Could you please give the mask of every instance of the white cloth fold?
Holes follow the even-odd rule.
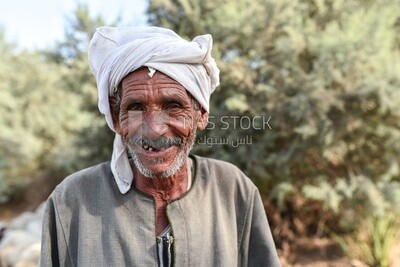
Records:
[[[197,36],[191,41],[185,40],[171,30],[157,27],[125,27],[121,28],[107,27],[100,27],[96,31],[89,45],[89,65],[96,78],[99,98],[98,107],[100,111],[104,115],[109,128],[115,132],[109,104],[109,98],[117,89],[122,79],[131,72],[143,66],[151,67],[169,76],[181,84],[201,105],[205,110],[209,112],[209,100],[211,94],[219,84],[219,70],[214,60],[211,56],[212,38],[209,34]],[[133,175],[129,162],[126,147],[121,136],[116,132],[111,163],[111,168],[121,193],[125,193],[129,190],[132,183]]]

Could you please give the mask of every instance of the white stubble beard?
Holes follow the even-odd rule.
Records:
[[[138,155],[128,142],[125,144],[128,150],[131,155],[135,165],[139,172],[146,177],[151,179],[158,178],[166,178],[171,176],[175,174],[184,164],[190,152],[194,145],[197,131],[195,127],[191,134],[187,139],[186,145],[185,145],[175,158],[171,166],[170,166],[164,171],[160,173],[157,173],[145,167]],[[160,158],[159,163],[160,163],[164,160]],[[190,145],[187,144],[190,142]],[[188,147],[185,149],[186,146]]]

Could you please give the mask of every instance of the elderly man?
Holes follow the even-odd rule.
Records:
[[[89,62],[98,84],[100,112],[104,114],[110,128],[116,133],[111,161],[80,171],[66,178],[54,191],[48,200],[43,226],[41,266],[233,266],[280,266],[260,196],[256,187],[239,169],[228,163],[189,154],[195,140],[197,130],[203,130],[207,125],[210,95],[219,83],[219,71],[211,55],[212,39],[210,35],[199,36],[190,41],[184,40],[171,30],[154,27],[124,28],[100,27],[95,33],[89,47]]]

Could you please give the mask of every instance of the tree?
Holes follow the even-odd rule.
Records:
[[[65,40],[57,44],[54,49],[45,52],[49,60],[58,63],[67,67],[67,71],[63,73],[62,77],[64,90],[73,92],[81,97],[84,104],[80,106],[81,111],[89,113],[91,117],[90,122],[80,127],[79,136],[75,141],[74,146],[79,148],[73,156],[74,159],[69,171],[78,170],[103,161],[110,160],[113,138],[113,134],[106,124],[105,120],[99,112],[97,106],[97,95],[96,82],[89,68],[87,56],[89,42],[94,33],[95,29],[106,24],[103,18],[99,16],[92,17],[87,6],[88,5],[78,4],[71,17],[67,18],[67,24],[65,28]],[[118,19],[110,25],[118,23]]]
[[[62,169],[70,163],[72,153],[75,148],[69,145],[74,141],[77,130],[84,124],[88,123],[89,117],[86,112],[78,112],[81,101],[78,96],[70,92],[63,90],[62,85],[61,74],[67,71],[65,67],[45,61],[39,53],[22,51],[17,53],[4,39],[0,39],[0,123],[2,130],[0,134],[0,202],[6,202],[15,192],[19,188],[24,185],[33,178],[35,172],[44,169]]]
[[[97,93],[95,80],[89,69],[87,59],[87,51],[89,40],[98,26],[106,24],[100,16],[91,19],[87,5],[78,5],[72,16],[67,19],[69,23],[65,30],[65,41],[56,44],[52,50],[30,52],[13,50],[13,45],[7,43],[1,33],[0,38],[0,59],[1,63],[0,74],[1,80],[0,87],[0,101],[1,107],[0,124],[3,130],[0,134],[0,202],[6,202],[13,196],[18,189],[23,187],[40,173],[50,179],[60,180],[67,174],[82,168],[110,158],[113,136],[97,110]],[[57,169],[57,177],[53,177],[55,171]]]
[[[222,124],[206,134],[214,137],[236,139],[251,136],[254,144],[236,147],[230,146],[198,146],[197,151],[203,154],[235,162],[259,185],[260,190],[282,210],[289,208],[286,204],[295,197],[320,200],[327,209],[347,216],[341,216],[342,222],[352,222],[353,228],[361,217],[391,209],[398,210],[400,202],[399,166],[400,142],[400,73],[399,34],[400,8],[399,1],[345,1],[317,0],[295,1],[286,0],[254,1],[228,1],[152,0],[148,10],[151,24],[172,28],[182,35],[192,37],[199,34],[212,33],[215,44],[213,53],[221,70],[221,86],[212,97],[211,115],[220,122],[222,116],[238,116],[242,117],[271,116],[269,128],[262,130],[238,128],[234,129],[231,121],[229,129],[221,130]],[[307,206],[302,205],[299,212],[307,213]],[[304,222],[310,222],[307,216],[303,216]],[[372,191],[375,197],[369,197]]]

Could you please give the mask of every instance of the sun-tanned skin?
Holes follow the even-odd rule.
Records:
[[[202,130],[207,126],[208,113],[202,109],[194,109],[190,95],[182,85],[160,72],[156,72],[153,77],[149,76],[147,68],[142,68],[127,75],[121,82],[121,102],[118,114],[115,99],[110,98],[114,126],[117,133],[121,135],[126,142],[133,137],[146,137],[154,141],[161,136],[170,138],[177,137],[181,139],[181,146],[171,146],[162,150],[155,149],[146,151],[141,145],[135,144],[134,150],[142,165],[153,173],[155,177],[151,178],[144,176],[135,163],[131,162],[134,175],[134,185],[139,190],[154,197],[156,208],[156,234],[159,235],[169,224],[166,212],[166,205],[171,201],[180,197],[188,188],[188,160],[186,156],[182,167],[168,178],[160,175],[173,164],[179,153],[183,151],[188,154],[195,137],[196,130]]]

